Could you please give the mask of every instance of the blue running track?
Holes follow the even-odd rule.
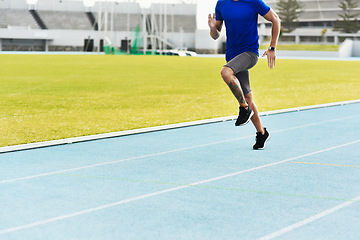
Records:
[[[360,240],[360,103],[262,116],[262,121],[272,135],[264,150],[251,150],[255,140],[255,130],[251,123],[242,127],[234,127],[234,120],[77,143],[0,154],[0,240],[11,240],[57,240],[83,239],[110,240],[177,240],[280,239],[284,240],[335,239]]]

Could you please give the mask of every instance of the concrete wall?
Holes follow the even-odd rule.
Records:
[[[95,40],[95,46],[97,46],[99,39],[104,39],[104,34],[96,31],[88,30],[58,30],[14,29],[0,29],[0,39],[15,39],[32,40],[36,43],[36,40],[46,40],[49,48],[56,47],[73,47],[73,49],[81,49],[84,45],[84,40],[89,38]],[[195,49],[195,34],[189,33],[168,33],[167,36],[169,42],[173,44],[174,48],[186,47],[190,49]],[[132,32],[120,31],[116,31],[111,35],[111,39],[115,47],[120,47],[121,41],[126,38],[131,40]],[[142,42],[140,42],[138,46],[142,47]]]
[[[341,45],[339,52],[340,57],[345,57],[343,58],[352,57],[360,57],[360,41],[355,41],[350,39],[346,39]]]
[[[352,40],[348,39],[344,41],[341,45],[340,50],[339,48],[340,57],[346,57],[344,58],[350,57],[352,56],[353,42]]]
[[[110,14],[113,8],[115,13],[130,14],[141,14],[142,11],[139,4],[137,3],[128,3],[125,2],[121,3],[113,3],[115,4],[109,3],[101,3],[101,8],[103,12],[106,8]],[[97,13],[100,9],[100,3],[97,2],[90,10]]]
[[[196,16],[196,5],[192,4],[151,4],[151,8],[155,14],[164,14],[165,12],[169,15],[181,15]]]
[[[48,11],[69,11],[76,12],[85,11],[85,7],[82,1],[69,1],[49,0],[38,0],[38,2],[35,9],[39,10]]]
[[[353,53],[352,57],[360,57],[360,41],[353,41]]]
[[[226,40],[225,35],[225,31],[222,31],[221,36],[216,40],[212,39],[210,35],[209,30],[196,30],[195,37],[195,48],[197,53],[206,54],[215,54],[220,53]]]
[[[27,10],[28,8],[28,3],[27,5],[26,0],[21,1],[17,0],[0,0],[0,8],[11,9],[18,9]]]

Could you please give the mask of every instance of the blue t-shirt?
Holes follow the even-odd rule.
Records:
[[[259,55],[258,30],[257,26],[258,24],[258,14],[264,16],[269,12],[270,8],[261,0],[240,0],[236,1],[232,0],[218,0],[215,11],[215,19],[219,21],[224,21],[226,28],[226,34],[227,38],[226,45],[226,61],[229,61],[236,56],[242,53],[242,52],[251,51]]]

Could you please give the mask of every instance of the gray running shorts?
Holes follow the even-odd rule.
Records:
[[[248,70],[254,66],[255,66],[258,60],[258,56],[256,53],[252,52],[248,51],[250,52],[244,52],[235,57],[226,64],[225,66],[231,68],[234,72],[235,75],[239,81],[243,92],[244,94],[245,95],[251,92],[249,77],[249,73]]]

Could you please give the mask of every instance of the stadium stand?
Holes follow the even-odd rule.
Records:
[[[35,9],[30,9],[29,11],[32,16],[36,22],[38,26],[42,29],[48,29],[48,28],[43,20],[39,14]]]
[[[100,3],[96,2],[94,6],[85,6],[82,1],[60,0],[40,0],[35,4],[27,4],[27,0],[0,0],[0,50],[28,50],[72,51],[82,50],[92,42],[94,46],[93,50],[100,49],[108,36],[112,45],[120,47],[124,40],[129,41],[134,37],[135,31],[141,34],[147,34],[151,36],[157,35],[157,41],[165,41],[170,46],[179,47],[194,48],[196,25],[196,5],[186,4],[152,4],[149,9],[141,9],[140,4],[136,2],[122,2],[116,3],[106,2]],[[165,32],[169,33],[164,40],[161,35]],[[153,30],[145,29],[150,26],[155,26]],[[96,30],[101,29],[101,34]]]
[[[331,9],[335,10],[335,11],[339,9],[339,1],[317,1],[318,5],[319,3],[319,8],[322,9]]]
[[[0,8],[0,28],[22,28],[27,29],[25,28],[35,29],[39,29],[39,28],[36,22],[29,13],[29,11],[28,10],[16,9]]]
[[[93,30],[98,30],[98,24],[96,19],[93,13],[94,12],[88,11],[86,11],[86,14],[89,20]]]
[[[89,42],[94,42],[94,51],[102,47],[101,42],[106,41],[105,31],[112,31],[110,38],[113,45],[120,47],[125,40],[131,42],[135,32],[141,35],[146,34],[153,37],[138,43],[145,45],[154,40],[153,36],[156,35],[157,40],[169,47],[194,49],[206,45],[213,53],[214,47],[222,48],[225,39],[220,39],[219,44],[210,43],[204,44],[208,38],[208,31],[198,30],[196,26],[196,4],[151,4],[150,8],[142,9],[136,1],[129,2],[109,3],[102,2],[102,7],[97,1],[93,7],[85,6],[82,1],[62,0],[40,0],[35,4],[28,5],[26,0],[0,0],[0,50],[39,49],[54,51],[82,51]],[[298,43],[302,42],[338,44],[347,38],[360,39],[360,33],[346,34],[332,31],[332,27],[338,19],[343,10],[339,8],[339,0],[299,0],[303,5],[303,10],[300,15],[299,26],[295,31],[283,34],[279,42],[286,43]],[[259,17],[261,43],[267,41],[270,34],[270,23]],[[276,10],[278,0],[265,0],[266,3]],[[353,12],[360,13],[360,4]],[[156,45],[152,42],[152,48]],[[104,31],[99,33],[98,29]],[[107,21],[107,26],[103,25]],[[102,18],[98,19],[101,14]]]
[[[337,0],[298,0],[303,5],[302,12],[300,15],[299,22],[301,27],[332,27],[337,20],[341,19],[339,14],[343,14],[343,10],[339,6],[341,1]],[[276,11],[278,9],[277,4],[278,0],[265,0],[266,3]],[[352,13],[360,13],[360,2],[357,8]],[[261,23],[266,23],[266,21],[260,18],[259,21]]]
[[[45,23],[48,29],[57,29],[80,30],[89,30],[93,29],[91,24],[89,20],[87,18],[85,11],[84,12],[80,12],[58,11],[43,11],[39,10],[38,12],[41,17]]]
[[[128,31],[132,29],[135,29],[137,25],[142,23],[142,19],[140,14],[125,14],[117,13],[115,14],[114,15],[114,27],[113,27],[115,31]]]

